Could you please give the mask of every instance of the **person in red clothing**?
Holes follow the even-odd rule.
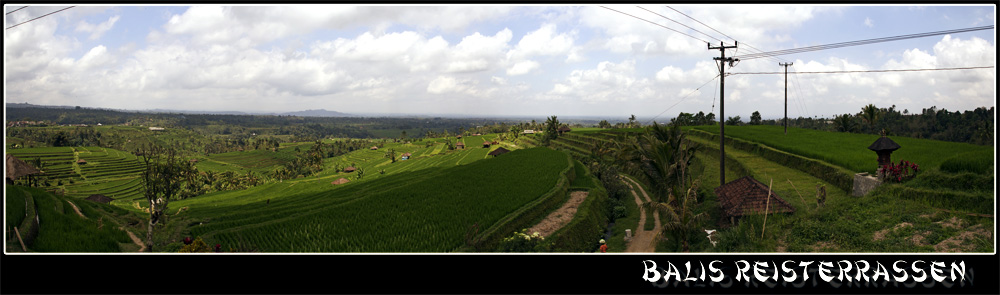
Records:
[[[605,240],[603,239],[601,239],[600,242],[601,246],[600,247],[600,252],[602,253],[606,253],[608,249],[608,247]]]

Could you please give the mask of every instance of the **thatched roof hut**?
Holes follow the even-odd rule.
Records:
[[[483,148],[489,148],[491,146],[491,142],[489,141],[484,141],[483,144]]]
[[[560,134],[567,132],[570,132],[571,130],[570,128],[566,126],[562,126],[557,129],[557,132]]]
[[[353,172],[357,169],[354,167],[346,167],[345,169],[344,167],[344,172],[351,173],[349,172]]]
[[[373,146],[369,149],[372,150],[378,150],[378,147],[377,146]]]
[[[41,173],[39,170],[14,156],[10,154],[6,154],[6,174],[7,182],[11,183],[18,178],[24,176],[28,175]]]
[[[330,183],[334,185],[339,185],[344,184],[350,182],[350,180],[345,178],[340,178],[337,180]]]
[[[757,214],[792,213],[796,210],[778,195],[774,190],[770,190],[770,200],[768,200],[768,186],[749,176],[745,176],[716,188],[715,192],[725,217],[739,217],[751,214]]]
[[[101,194],[93,194],[88,197],[84,199],[87,200],[95,202],[104,203],[108,204],[114,200],[114,199],[111,198]]]
[[[77,164],[85,164],[88,162],[84,159],[79,159],[77,162]]]
[[[490,155],[496,157],[496,156],[510,152],[510,151],[502,147],[500,147],[495,150],[491,151],[488,155]]]
[[[461,139],[462,137],[462,135],[457,135],[456,137],[457,139]]]
[[[900,146],[896,143],[884,135],[883,135],[873,143],[867,148],[876,152],[878,157],[878,162],[880,166],[887,165],[891,163],[891,158],[890,156],[892,152],[900,148]]]
[[[458,142],[454,145],[458,148],[464,149],[465,145],[463,142]]]

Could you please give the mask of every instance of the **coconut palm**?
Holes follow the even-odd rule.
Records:
[[[875,129],[875,124],[881,116],[881,110],[874,105],[870,104],[862,108],[862,112],[861,116],[864,121],[869,124],[873,131]]]
[[[669,194],[666,202],[647,202],[642,205],[643,209],[648,208],[652,208],[660,212],[660,216],[665,216],[665,221],[660,234],[666,235],[671,234],[682,242],[682,250],[689,253],[689,241],[690,233],[694,231],[698,228],[698,223],[708,217],[705,213],[694,214],[694,209],[697,205],[697,190],[699,182],[696,180],[679,199],[673,193]]]

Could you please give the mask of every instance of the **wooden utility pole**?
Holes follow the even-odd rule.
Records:
[[[787,82],[787,70],[788,66],[790,66],[794,63],[780,63],[778,64],[785,67],[785,105],[784,126],[784,133],[787,134]]]
[[[724,133],[724,125],[726,119],[724,115],[724,87],[725,71],[724,71],[726,62],[729,62],[731,67],[735,60],[732,57],[728,58],[725,57],[725,49],[737,48],[739,42],[735,42],[735,45],[731,46],[725,46],[721,41],[719,47],[712,47],[710,43],[708,44],[708,49],[711,50],[718,49],[720,52],[720,57],[714,58],[714,60],[719,61],[720,81],[720,117],[719,115],[720,127],[720,185],[725,184],[725,159],[724,142],[725,138]]]

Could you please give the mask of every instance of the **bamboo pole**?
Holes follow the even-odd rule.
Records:
[[[22,238],[18,231],[17,227],[14,227],[14,231],[19,241],[23,251],[27,252],[27,250]]]
[[[769,210],[769,203],[771,191],[771,185],[773,185],[773,179],[771,179],[769,184],[768,191],[767,199],[765,207],[765,212],[764,221],[762,227],[762,236],[761,238],[763,239],[766,227],[766,221]]]
[[[801,194],[790,180],[786,179],[792,186],[795,190],[800,198],[800,200],[804,203],[802,204],[806,204],[803,197],[802,198]]]

